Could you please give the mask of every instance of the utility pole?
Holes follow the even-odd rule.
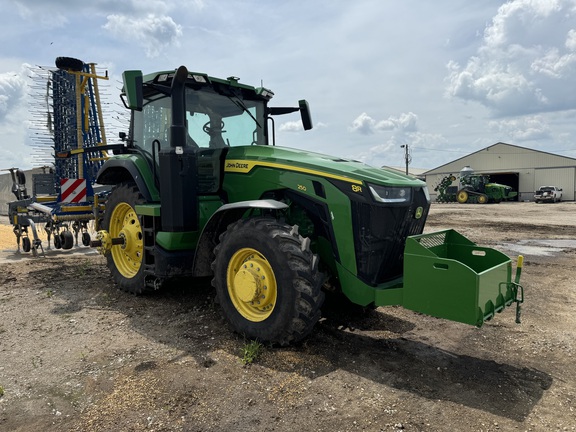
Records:
[[[409,148],[408,144],[400,145],[402,146],[400,147],[405,149],[405,174],[408,175],[409,171],[409,164],[411,161],[411,156],[409,152]]]

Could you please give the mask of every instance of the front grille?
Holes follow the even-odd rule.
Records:
[[[429,204],[422,188],[413,189],[414,194],[412,203],[407,206],[388,206],[381,204],[352,201],[352,215],[355,237],[355,247],[358,277],[367,284],[376,285],[396,278],[402,275],[403,267],[403,257],[406,237],[422,233],[429,208]],[[422,207],[424,211],[420,220],[414,217],[417,207]]]

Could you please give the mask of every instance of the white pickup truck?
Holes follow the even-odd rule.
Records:
[[[534,199],[536,203],[543,202],[554,202],[561,201],[562,197],[562,189],[555,186],[542,186],[534,193]]]

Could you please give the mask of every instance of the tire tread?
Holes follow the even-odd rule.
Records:
[[[224,289],[218,289],[218,278],[216,274],[217,263],[222,246],[232,232],[248,228],[261,231],[277,242],[278,248],[286,257],[286,264],[290,269],[293,276],[292,287],[296,293],[293,312],[293,316],[284,318],[288,320],[281,333],[264,342],[285,346],[300,341],[308,335],[321,316],[320,308],[324,300],[324,294],[321,289],[322,281],[322,276],[318,269],[318,258],[310,249],[310,241],[299,234],[297,226],[290,226],[270,217],[255,217],[237,221],[229,225],[226,231],[220,235],[219,242],[215,249],[216,258],[212,264],[212,268],[215,274],[212,284],[216,289],[217,295],[221,296]],[[257,335],[245,335],[252,338]],[[219,298],[221,304],[225,299]],[[226,317],[231,324],[230,318]]]

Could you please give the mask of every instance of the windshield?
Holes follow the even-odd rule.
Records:
[[[242,100],[237,97],[231,97],[218,94],[211,89],[204,88],[200,90],[186,88],[186,105],[187,145],[196,148],[220,148],[229,146],[260,145],[266,144],[264,132],[264,101]],[[158,140],[162,148],[166,148],[169,144],[171,119],[171,102],[170,97],[162,94],[157,94],[145,100],[143,111],[134,111],[133,137],[136,145],[151,153],[153,140]]]

